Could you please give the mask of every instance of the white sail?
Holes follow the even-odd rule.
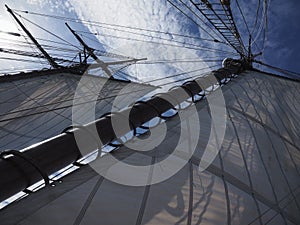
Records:
[[[3,224],[17,224],[24,225],[41,224],[45,225],[60,224],[85,224],[89,225],[110,224],[241,224],[300,224],[299,208],[300,202],[299,177],[300,161],[299,148],[300,144],[299,113],[299,93],[300,83],[254,71],[246,71],[222,88],[227,110],[226,131],[220,150],[212,164],[201,173],[198,166],[203,156],[204,150],[214,151],[217,145],[207,146],[210,133],[212,132],[210,105],[205,101],[200,101],[196,106],[200,124],[199,138],[195,152],[191,158],[186,160],[186,165],[170,178],[160,183],[143,186],[129,186],[110,181],[106,176],[101,176],[89,166],[85,166],[61,179],[55,186],[49,186],[7,207],[0,212],[0,219]],[[178,145],[182,121],[176,117],[166,122],[168,132],[163,142],[152,151],[140,152],[134,151],[126,147],[121,147],[113,153],[114,157],[125,163],[138,166],[153,164],[162,161],[172,153],[174,146]],[[151,180],[155,171],[150,170],[146,178]],[[106,157],[102,157],[96,162],[105,163]],[[162,172],[171,168],[160,168]],[[177,162],[181,157],[177,155]],[[183,142],[189,142],[187,138]]]

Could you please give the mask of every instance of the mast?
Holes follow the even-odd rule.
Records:
[[[10,13],[20,26],[27,35],[37,47],[45,57],[52,67],[56,68],[60,68],[60,67],[54,60],[43,48],[38,42],[26,28],[21,22],[10,8],[5,4],[5,8],[6,7],[8,12]]]
[[[65,23],[65,24],[72,33],[84,48],[84,53],[85,53],[85,49],[93,59],[97,61],[100,59],[94,54],[93,49],[88,46],[82,39],[68,24],[69,23]],[[84,61],[86,64],[87,58],[90,56],[86,56],[86,54],[84,54],[85,58]]]
[[[68,24],[69,23],[64,23],[84,48],[89,54],[87,57],[84,53],[85,57],[84,61],[86,64],[87,59],[89,56],[90,55],[99,65],[103,70],[109,77],[113,77],[110,70],[109,71],[108,66],[112,65],[116,65],[128,63],[134,63],[138,61],[145,60],[147,60],[147,58],[137,59],[125,60],[113,62],[105,62],[101,60],[95,55],[94,50],[95,49],[90,48],[82,39]]]

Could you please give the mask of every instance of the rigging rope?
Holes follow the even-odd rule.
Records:
[[[165,41],[177,43],[182,45],[183,46],[188,45],[186,46],[191,46],[203,49],[215,50],[215,51],[228,53],[232,53],[234,52],[229,52],[224,50],[216,49],[214,48],[201,46],[194,44],[178,41],[172,39],[168,39],[159,37],[155,37],[150,35],[141,34],[137,34],[140,35],[156,39],[159,39]],[[89,32],[77,31],[79,33],[83,33],[92,34],[98,36],[114,36],[116,35],[107,34],[103,34],[93,33]],[[131,37],[126,36],[126,40],[131,39]],[[125,38],[120,36],[116,36],[116,38],[121,37],[119,38],[125,39]],[[139,41],[143,41],[147,42],[147,40],[141,40]],[[162,42],[163,43],[158,42],[155,43],[165,44]],[[133,39],[135,41],[139,39]],[[86,37],[88,36],[82,35]],[[129,31],[128,33],[130,33]],[[92,41],[94,41],[93,39]]]
[[[45,105],[41,105],[38,107],[34,107],[37,108],[45,108],[46,110],[38,112],[32,112],[34,113],[24,115],[16,116],[12,118],[8,118],[0,120],[0,123],[14,120],[29,117],[35,115],[40,115],[48,112],[52,112],[63,109],[70,108],[74,106],[73,102],[71,102],[71,104],[53,108],[51,109],[46,106],[50,105],[57,104],[57,102],[53,102]],[[140,92],[145,90],[143,89],[138,89],[140,90],[136,90],[128,92],[115,95],[110,95],[102,98],[98,98],[97,101],[106,100],[112,98],[118,97],[120,96],[127,95],[130,93],[135,93]],[[14,111],[10,113],[6,113],[5,115],[17,113],[24,111],[25,110],[21,110],[17,111]],[[93,100],[89,100],[91,101],[85,101],[84,103],[80,103],[76,105],[82,105],[91,102],[95,101]],[[69,101],[73,101],[73,96],[72,98],[64,101],[59,101],[62,102]],[[62,115],[59,116],[63,116],[66,119],[71,121],[72,119],[69,118]],[[88,96],[84,96],[81,98],[85,98]],[[91,96],[94,96],[94,94],[91,94]],[[30,100],[34,101],[33,99]],[[2,115],[0,115],[0,116],[4,116]]]
[[[263,30],[264,28],[263,35],[263,40],[261,52],[264,52],[265,46],[265,41],[267,40],[268,28],[268,12],[269,6],[267,6],[267,9],[266,14],[264,27]],[[266,3],[267,5],[267,2]]]
[[[227,7],[226,9],[222,6],[222,9],[219,9],[218,12],[220,11],[224,12],[223,17],[224,15],[228,18],[226,19],[227,23],[223,20],[219,14],[213,9],[212,4],[208,3],[208,1],[205,1],[204,4],[198,3],[191,0],[190,1],[195,7],[210,23],[222,36],[233,49],[235,49],[242,57],[244,54],[243,50],[247,50],[246,49],[241,39],[232,16],[231,8]],[[214,5],[218,6],[222,5],[221,3],[215,3]],[[208,14],[208,10],[212,12],[213,14],[209,13]],[[231,19],[227,19],[229,18],[229,15]],[[203,5],[205,4],[206,6]]]
[[[207,31],[198,23],[191,17],[186,13],[183,11],[177,6],[169,0],[166,1],[168,2],[181,13],[196,25],[202,30],[209,36],[214,40],[217,40]],[[219,42],[218,39],[217,42]]]
[[[164,40],[176,43],[183,44],[188,44],[190,45],[199,47],[199,45],[197,45],[193,44],[180,41],[179,41],[172,39],[165,38],[157,36],[153,36],[153,35],[139,33],[125,30],[115,28],[111,28],[100,26],[99,27],[106,29],[113,30],[117,31],[124,32],[136,35],[147,37],[163,40]],[[76,32],[83,33],[91,34],[95,35],[99,35],[98,32],[92,33],[93,32],[82,31],[78,31]],[[219,42],[222,43],[224,42]],[[205,48],[207,47],[202,47]]]
[[[265,30],[267,26],[267,19],[268,21],[267,17],[269,6],[269,4],[270,0],[269,1],[268,3],[268,0],[264,0],[263,2],[262,17],[261,22],[256,35],[251,44],[251,45],[256,42],[261,34],[261,33],[263,29],[265,33],[267,31]],[[254,34],[255,30],[254,28],[251,34],[252,35]]]
[[[288,70],[273,66],[263,62],[255,60],[254,62],[258,63],[262,65],[275,70],[282,73],[290,75],[295,76],[299,79],[300,77],[300,73],[299,73],[292,71]]]
[[[116,35],[102,34],[98,34],[99,36],[112,37],[110,38],[122,39],[131,41],[144,42],[144,43],[157,44],[174,47],[184,48],[188,49],[197,50],[203,50],[211,52],[220,52],[229,54],[238,55],[238,54],[234,52],[230,52],[222,50],[209,49],[209,48],[207,49],[203,47],[195,47],[187,45],[185,46],[181,45],[183,46],[173,44],[157,42],[158,41],[150,41],[133,38],[117,36]],[[92,41],[96,41],[94,40],[93,40],[87,36],[82,34],[82,36],[86,37],[86,38],[91,40]]]
[[[223,39],[223,37],[218,34],[213,28],[206,24],[204,20],[198,15],[185,3],[181,0],[179,0],[195,17],[196,15],[196,19],[197,18],[213,32],[218,38]],[[223,40],[226,42],[219,41],[221,40],[214,39],[215,43],[216,42],[222,43],[227,45],[229,44],[225,41],[227,40]]]
[[[22,59],[18,58],[20,59],[16,58],[4,57],[0,57],[0,60],[8,60],[21,62],[25,62],[29,63],[27,62],[36,63],[44,64],[49,65],[47,64],[49,63],[45,62],[30,60]]]
[[[66,43],[78,49],[78,50],[82,50],[80,48],[66,40],[62,38],[50,31],[46,29],[34,22],[28,19],[17,13],[14,13],[17,15],[24,20],[25,20],[30,23],[46,32],[47,33],[53,36]]]
[[[159,81],[166,79],[173,78],[175,77],[184,75],[200,71],[203,71],[201,70],[212,68],[210,67],[206,67],[198,69],[197,69],[185,72],[183,72],[176,74],[171,75],[160,78],[158,78],[150,80],[142,81],[145,83],[149,83]]]
[[[243,12],[241,8],[238,0],[236,0],[236,3],[240,13],[242,17],[243,21],[246,26],[247,30],[249,34],[249,36],[253,36],[252,35],[250,31],[250,29],[245,17]],[[256,42],[252,42],[252,43],[249,44],[252,45],[254,43],[256,48],[257,48],[258,52],[259,50],[259,48]]]
[[[46,17],[54,18],[55,19],[73,22],[78,23],[88,24],[92,25],[97,26],[101,25],[102,27],[104,25],[109,26],[122,28],[134,30],[144,31],[148,32],[175,36],[188,38],[206,41],[216,42],[215,39],[215,38],[210,39],[202,38],[197,36],[193,36],[182,34],[164,31],[150,29],[142,28],[135,27],[122,25],[116,24],[106,23],[102,22],[94,21],[79,19],[72,18],[60,16],[51,15],[42,13],[30,12],[31,11],[13,10],[20,12],[35,15]]]
[[[34,51],[32,52],[36,52],[36,54],[39,54],[40,51],[36,49],[36,47],[32,42],[28,40],[28,37],[24,35],[25,36],[23,36],[28,45],[29,47],[30,45],[30,48]],[[25,28],[25,25],[23,19],[24,18],[21,18],[21,19],[23,23]],[[39,60],[40,64],[43,64],[40,58]],[[20,28],[18,26],[18,30],[21,32],[22,32]]]
[[[222,62],[223,60],[224,59],[212,60],[201,60],[197,59],[199,60],[166,60],[154,61],[140,62],[136,63],[137,65],[142,64],[165,64],[182,63],[194,63],[211,62]]]
[[[199,77],[200,75],[204,75],[208,73],[209,71],[206,72],[201,74],[197,74],[192,76],[186,77],[182,79],[177,79],[177,80],[165,83],[158,85],[161,87],[172,84],[184,81],[186,81],[192,78]],[[211,66],[208,68],[210,69],[214,68],[219,67],[219,64]],[[177,76],[178,75],[174,75],[173,77]]]
[[[249,27],[246,20],[243,12],[241,8],[238,0],[236,0],[236,3],[241,15],[244,22],[246,26],[247,30],[249,34],[250,35],[251,35]]]
[[[134,32],[127,30],[127,31],[123,28],[143,31],[145,31],[167,35],[171,35],[193,39],[198,40],[204,40],[208,41],[219,42],[215,39],[211,40],[209,39],[201,38],[193,36],[179,34],[167,32],[151,30],[147,29],[131,27],[112,24],[103,23],[80,20],[81,22],[85,22],[91,24],[96,24],[102,28],[111,29],[124,32],[145,36],[151,38],[159,38],[152,35],[143,34],[143,33]],[[122,38],[128,40],[135,41],[139,41],[146,42],[154,44],[160,44],[175,47],[181,47],[196,50],[203,50],[213,52],[218,52],[226,54],[230,54],[235,55],[235,53],[212,48],[200,47],[197,45],[189,43],[186,43],[174,40],[170,40],[162,37],[160,39],[167,41],[172,41],[180,44],[184,46],[182,46],[165,43],[161,43],[152,41],[141,40],[137,39],[120,37],[111,35],[108,36],[115,38]],[[28,19],[24,18],[18,13],[15,13],[20,17],[25,20],[59,39],[64,42],[59,42],[45,39],[40,37],[39,40],[50,42],[61,45],[64,45],[65,40],[59,37],[53,33],[49,31],[44,29],[44,28]],[[51,45],[44,45],[45,49],[52,51],[74,52],[75,54],[76,50],[74,49],[69,49],[55,46]],[[19,12],[35,14],[36,15],[50,17],[58,19],[68,19],[75,22],[75,21],[75,19],[65,17],[46,15],[48,14],[43,14],[31,12],[26,11],[14,10]],[[78,57],[77,55],[64,55],[64,57],[71,58],[72,60],[65,60],[68,61],[74,61],[74,59]],[[79,48],[68,42],[67,43],[74,47],[78,49]],[[114,27],[112,28],[102,26],[104,25]],[[116,27],[120,27],[124,29],[123,30],[115,28]],[[52,54],[57,56],[58,54],[50,52]],[[76,19],[76,22],[78,22],[78,19]],[[159,63],[164,63],[162,62],[156,62]],[[155,62],[150,63],[154,64]],[[210,61],[213,62],[215,61]]]
[[[255,21],[253,27],[253,29],[251,33],[252,35],[253,33],[256,28],[258,21],[259,14],[261,2],[261,0],[258,0],[258,5],[256,10],[256,14]]]

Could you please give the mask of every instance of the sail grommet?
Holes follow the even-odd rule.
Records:
[[[5,150],[0,153],[0,158],[5,159],[3,160],[9,159],[5,157],[11,155],[18,157],[22,159],[36,169],[36,171],[40,174],[44,181],[46,186],[50,184],[50,180],[47,174],[38,164],[35,160],[30,158],[30,157],[24,155],[23,152],[20,152],[16,150]],[[31,192],[31,191],[26,188],[22,191],[28,194]]]

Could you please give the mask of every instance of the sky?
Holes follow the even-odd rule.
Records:
[[[296,0],[282,1],[284,0],[272,0],[271,3],[269,27],[269,35],[267,45],[265,51],[265,57],[267,62],[272,65],[276,65],[279,67],[300,73],[300,65],[299,61],[300,57],[300,24],[299,26],[300,16],[299,12],[300,6],[300,1]]]
[[[8,1],[0,0],[0,18],[1,22],[0,33],[0,48],[7,48],[37,52],[36,48],[27,44],[27,40],[22,37],[16,37],[2,32],[14,32],[21,33],[13,19],[5,9],[4,4],[7,3],[12,9],[25,10],[36,13],[66,17],[58,20],[53,18],[18,12],[22,17],[22,21],[35,37],[55,41],[60,43],[50,43],[44,40],[39,40],[42,45],[52,45],[47,50],[51,56],[61,58],[72,58],[76,56],[80,45],[63,23],[68,22],[73,29],[79,32],[83,39],[93,48],[136,58],[147,58],[147,61],[143,61],[128,68],[127,72],[138,80],[147,81],[175,74],[186,73],[182,76],[188,76],[192,77],[207,70],[199,70],[213,65],[215,69],[221,66],[220,60],[226,57],[238,57],[228,45],[213,42],[205,39],[212,39],[211,36],[217,37],[205,24],[189,12],[185,11],[192,19],[198,21],[197,25],[171,5],[167,0],[148,1],[144,0],[96,0],[92,1],[72,0],[14,0]],[[300,49],[300,33],[298,22],[300,18],[298,11],[300,7],[300,0],[265,0],[269,3],[267,10],[268,26],[263,53],[258,59],[272,65],[300,73],[300,66],[298,62]],[[23,62],[5,59],[17,57],[12,54],[0,53],[0,72],[21,71],[25,69],[30,70],[36,68],[50,68],[46,61],[25,57],[18,57],[27,61]],[[239,0],[239,4],[245,16],[249,30],[253,31],[258,0],[244,1]],[[248,31],[236,4],[236,0],[232,0],[232,11],[239,31],[246,46],[248,41]],[[253,46],[253,52],[258,54],[262,47],[262,33],[259,29],[264,13],[261,9],[259,13],[258,25],[254,31],[253,35],[259,50]],[[29,23],[24,19],[29,19],[43,28],[56,34],[60,39]],[[179,0],[172,0],[173,4],[178,4],[180,9],[185,9]],[[159,85],[181,78],[178,77],[162,81]],[[101,24],[84,23],[80,20],[101,22]],[[169,63],[156,63],[164,60],[173,61]],[[144,30],[127,29],[128,27],[140,28]],[[78,22],[71,21],[67,18],[76,18]],[[219,60],[209,63],[204,61],[209,60]],[[191,38],[186,36],[198,37],[203,39]],[[26,60],[34,60],[35,62],[31,63]],[[60,47],[53,50],[53,46]],[[191,62],[177,62],[182,60]],[[187,5],[190,1],[184,0]],[[120,25],[112,27],[111,24]],[[63,48],[69,49],[67,53]],[[260,67],[266,71],[268,68]],[[160,32],[148,32],[154,30]],[[20,42],[25,46],[19,46]]]
[[[268,29],[267,40],[265,48],[263,52],[264,53],[263,58],[259,59],[268,63],[268,64],[299,73],[300,71],[300,66],[299,62],[300,56],[300,25],[299,27],[300,16],[299,12],[300,6],[300,1],[296,0],[291,0],[287,1],[281,0],[270,0],[270,6],[268,12]],[[248,7],[248,11],[245,10],[247,18],[250,18],[253,12]],[[240,1],[242,6],[247,1]],[[247,9],[247,7],[245,6],[242,8]]]

